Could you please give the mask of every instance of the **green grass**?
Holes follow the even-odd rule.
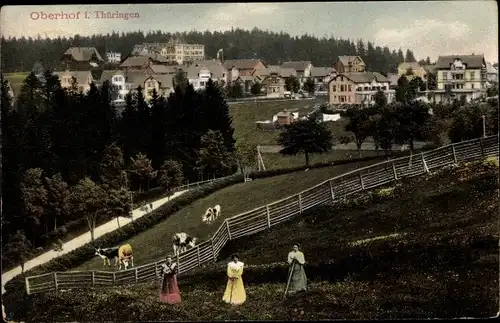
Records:
[[[203,241],[211,237],[222,223],[224,219],[297,193],[328,179],[355,169],[379,162],[381,160],[371,160],[323,168],[311,169],[306,172],[302,171],[263,179],[258,179],[250,182],[237,184],[219,191],[203,199],[197,201],[177,212],[158,225],[126,242],[131,244],[134,250],[134,262],[136,266],[160,260],[167,253],[172,253],[171,238],[175,232],[185,232],[199,238]],[[202,225],[201,218],[207,208],[217,204],[221,204],[221,216],[211,225]],[[74,270],[102,270],[102,260],[96,257]]]
[[[229,112],[233,119],[233,126],[235,130],[235,136],[236,140],[251,143],[257,145],[275,145],[279,131],[271,132],[258,129],[255,123],[256,121],[271,120],[275,114],[286,109],[292,112],[299,112],[299,117],[308,113],[316,103],[327,102],[323,99],[311,100],[295,100],[275,102],[271,101],[267,102],[248,102],[237,104],[229,104]]]
[[[266,170],[301,166],[305,165],[305,158],[304,154],[300,154],[293,156],[285,156],[278,153],[261,153]],[[310,164],[333,162],[334,163],[337,161],[359,158],[357,151],[347,150],[334,150],[327,153],[321,154],[310,154]],[[377,156],[377,151],[362,151],[362,158],[367,157]],[[378,155],[383,157],[383,152],[379,151]]]
[[[378,195],[367,195],[344,204],[317,207],[271,230],[231,242],[223,251],[222,258],[237,250],[246,266],[243,276],[247,294],[247,302],[239,307],[228,306],[221,301],[225,285],[225,261],[210,265],[179,279],[183,302],[175,306],[162,305],[158,301],[159,285],[155,283],[85,291],[76,290],[57,294],[38,295],[6,305],[7,311],[15,312],[15,317],[28,322],[84,320],[97,321],[103,317],[115,321],[137,320],[144,321],[181,320],[277,320],[359,319],[480,317],[495,316],[498,310],[498,210],[499,204],[496,167],[483,168],[460,168],[425,177],[411,179],[396,187],[394,196],[382,198]],[[301,241],[307,262],[306,271],[309,281],[309,290],[306,295],[298,294],[283,300],[287,274],[284,262],[291,245],[297,241]],[[395,232],[400,233],[399,237],[388,237]],[[119,308],[127,303],[127,311]],[[356,245],[351,242],[366,240]]]
[[[30,72],[20,72],[18,73],[4,73],[3,75],[5,79],[9,80],[16,96],[20,93],[21,89],[24,79],[28,76]]]

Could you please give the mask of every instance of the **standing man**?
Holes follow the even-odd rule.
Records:
[[[300,291],[307,291],[307,280],[304,268],[305,262],[304,254],[299,250],[300,246],[297,242],[293,247],[292,251],[290,251],[288,255],[289,273],[287,287],[285,294],[293,294]]]

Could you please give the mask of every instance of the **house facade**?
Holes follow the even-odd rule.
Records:
[[[145,71],[139,71],[109,70],[105,70],[102,74],[100,80],[100,84],[102,84],[106,81],[108,81],[117,89],[117,94],[115,100],[121,101],[125,100],[127,94],[135,90],[140,86],[144,89],[144,80],[148,75],[143,72]]]
[[[241,76],[252,76],[256,69],[266,68],[266,66],[262,60],[258,59],[236,59],[234,60],[228,60],[224,62],[222,66],[228,71],[228,82],[230,81],[234,82]]]
[[[278,71],[270,71],[268,76],[263,78],[261,83],[268,98],[283,98],[285,91],[285,78],[281,76]]]
[[[487,81],[490,83],[498,83],[498,71],[497,67],[493,66],[493,64],[487,62],[486,65]]]
[[[106,53],[107,61],[110,63],[114,63],[116,64],[121,62],[121,53],[117,52],[108,52]]]
[[[289,61],[291,62],[286,62],[282,63],[281,68],[289,69],[293,69],[296,71],[296,75],[299,80],[299,82],[300,82],[302,86],[303,84],[307,78],[311,76],[311,71],[313,67],[312,63],[309,61],[295,61],[297,62]]]
[[[76,85],[77,90],[85,93],[90,89],[90,85],[94,80],[91,71],[71,71],[67,70],[62,72],[54,72],[59,78],[62,88],[71,88]]]
[[[454,98],[459,99],[463,97],[467,102],[486,96],[486,90],[487,74],[486,63],[483,55],[457,55],[455,56],[439,56],[435,67],[437,72],[437,90],[431,92],[436,102],[446,101]]]
[[[357,73],[342,73],[337,75],[332,78],[329,84],[329,101],[330,105],[352,104],[358,104],[371,105],[375,103],[375,94],[380,90],[384,92],[389,103],[395,100],[395,91],[390,89],[390,80],[379,73],[373,72],[359,72]]]
[[[173,77],[169,75],[153,75],[147,77],[144,81],[144,96],[145,100],[151,100],[153,97],[153,93],[155,89],[158,96],[162,96],[167,97],[174,91],[173,81]]]
[[[119,67],[120,70],[128,71],[139,70],[139,71],[143,71],[147,70],[150,65],[154,65],[160,63],[148,56],[129,56],[131,57],[127,57]]]
[[[339,56],[335,62],[334,66],[336,71],[339,73],[364,72],[366,71],[366,65],[360,56]]]
[[[102,68],[104,64],[104,60],[99,53],[95,47],[71,47],[64,52],[60,59],[60,66],[62,70],[81,71],[85,71]]]
[[[338,75],[333,67],[312,67],[310,76],[314,79],[316,87],[316,91],[327,91],[329,82],[333,76]]]
[[[405,62],[398,65],[398,76],[402,76],[411,75],[414,77],[419,77],[423,80],[426,80],[427,71],[426,71],[425,67],[420,65],[416,62]]]

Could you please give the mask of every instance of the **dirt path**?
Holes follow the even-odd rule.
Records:
[[[63,244],[63,250],[60,252],[56,252],[52,250],[42,254],[39,256],[26,262],[25,267],[25,271],[47,262],[61,255],[63,255],[84,245],[91,242],[91,238],[90,231],[89,231]],[[96,239],[107,233],[111,232],[119,228],[116,219],[113,219],[95,229],[94,235]],[[2,294],[5,293],[4,285],[14,277],[21,274],[21,267],[19,266],[3,274],[2,275]],[[149,213],[144,211],[137,209],[133,210],[133,219],[121,217],[119,218],[120,226],[123,226]],[[153,210],[156,209],[171,199],[175,198],[188,191],[189,190],[185,190],[174,193],[172,196],[163,198],[152,202],[153,206]]]

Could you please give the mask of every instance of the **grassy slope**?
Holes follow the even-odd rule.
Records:
[[[35,297],[27,302],[23,317],[34,317],[32,321],[70,320],[78,317],[83,320],[101,320],[104,315],[111,320],[255,320],[278,319],[283,320],[405,318],[492,316],[498,311],[498,233],[497,221],[499,202],[496,186],[497,170],[493,168],[488,178],[471,180],[457,181],[462,175],[453,172],[446,180],[440,178],[411,183],[396,192],[396,198],[363,204],[319,207],[270,231],[236,241],[223,251],[225,255],[237,250],[248,267],[244,274],[248,301],[241,307],[230,307],[220,302],[225,282],[223,262],[203,269],[200,273],[180,278],[183,302],[175,307],[158,304],[158,286],[154,284],[135,285],[131,288],[120,288]],[[290,246],[296,240],[302,241],[308,265],[307,271],[310,282],[308,296],[298,295],[282,300],[286,277],[286,270],[274,271],[261,265],[283,261]],[[374,242],[351,247],[346,243],[395,231],[408,233],[399,240]],[[128,304],[126,311],[119,310],[118,304]]]
[[[18,73],[5,73],[3,76],[10,81],[12,87],[16,96],[20,93],[21,87],[24,80],[27,76],[28,76],[29,72],[22,72]]]
[[[255,123],[257,121],[270,120],[277,113],[286,109],[292,112],[299,112],[299,117],[309,113],[315,104],[326,102],[325,99],[315,99],[313,100],[295,100],[275,102],[271,101],[267,102],[252,102],[237,104],[233,104],[229,105],[229,112],[233,119],[233,126],[235,129],[235,138],[239,140],[257,145],[275,145],[279,131],[270,132],[258,129]],[[333,131],[336,136],[347,135],[343,130],[344,121],[337,122],[328,122],[329,128]]]
[[[155,261],[164,257],[167,252],[171,253],[171,236],[177,232],[186,232],[203,240],[208,239],[214,233],[224,220],[224,219],[254,208],[294,194],[313,186],[325,180],[355,169],[379,162],[380,161],[373,160],[318,169],[311,169],[306,172],[299,172],[262,179],[255,180],[250,182],[237,184],[219,191],[184,208],[153,228],[127,241],[134,247],[134,263],[140,265]],[[219,204],[222,208],[220,217],[211,225],[201,225],[201,217],[207,208]],[[75,269],[80,270],[94,269],[102,270],[102,263],[100,259],[96,258]]]

